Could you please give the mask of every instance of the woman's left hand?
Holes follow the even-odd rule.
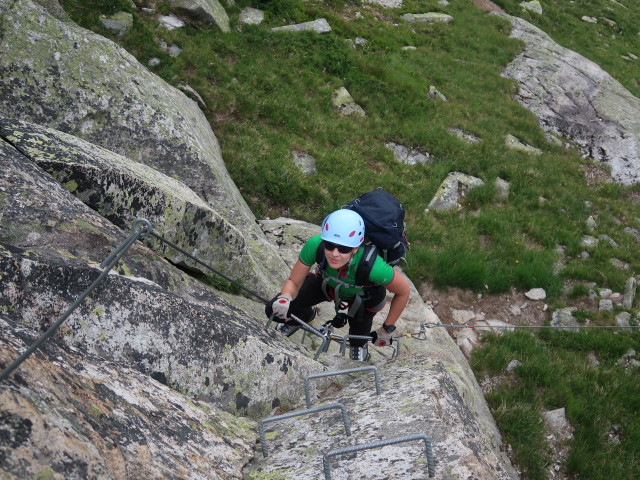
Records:
[[[373,344],[377,346],[388,346],[392,344],[393,340],[392,333],[387,332],[382,326],[379,329],[371,333],[372,339]]]

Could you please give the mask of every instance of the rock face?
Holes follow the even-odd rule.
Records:
[[[269,455],[266,459],[258,457],[245,468],[246,479],[257,479],[266,474],[275,475],[267,478],[306,479],[319,479],[323,468],[322,457],[326,452],[336,449],[394,439],[408,435],[425,434],[429,437],[436,466],[436,479],[486,478],[510,480],[516,478],[513,471],[498,457],[477,420],[477,415],[464,404],[454,373],[447,371],[448,366],[413,351],[380,368],[381,394],[376,396],[373,372],[361,373],[354,382],[338,392],[314,403],[314,406],[339,402],[347,408],[352,436],[345,436],[339,410],[269,424],[266,429],[270,434],[267,443]],[[330,461],[332,478],[388,479],[390,467],[398,479],[425,479],[428,471],[423,441],[378,448],[352,456],[337,456]],[[393,458],[393,468],[388,462]],[[329,420],[331,428],[326,428]]]
[[[258,445],[255,458],[244,470],[245,478],[315,479],[321,477],[323,454],[333,449],[390,439],[424,432],[431,440],[436,466],[436,478],[455,480],[466,478],[517,479],[518,475],[501,449],[501,439],[480,388],[464,356],[444,329],[422,329],[421,323],[439,323],[438,318],[412,285],[410,301],[398,324],[402,353],[392,361],[392,349],[370,347],[371,362],[378,367],[381,383],[381,395],[376,395],[373,372],[363,372],[356,375],[330,377],[333,382],[330,388],[317,387],[310,381],[310,395],[313,407],[338,402],[346,406],[352,431],[352,436],[346,436],[339,411],[329,411],[265,424],[269,456],[264,459]],[[356,478],[379,479],[389,478],[389,459],[393,458],[394,475],[402,479],[427,478],[427,469],[423,442],[412,442],[374,450],[331,459],[332,478]],[[268,237],[280,245],[284,255],[291,260],[309,234],[315,234],[320,227],[282,218],[262,223]],[[340,355],[338,346],[332,343],[326,358]],[[389,303],[374,320],[374,327],[385,318]],[[300,398],[295,410],[306,409],[305,402]],[[329,319],[330,306],[318,316]],[[412,338],[402,337],[404,333],[410,333]]]
[[[334,371],[357,366],[341,357],[335,344],[315,363],[310,357],[317,344],[309,350],[262,328],[260,323],[207,289],[183,285],[182,299],[160,287],[185,282],[157,266],[150,276],[158,282],[130,275],[110,274],[104,286],[72,315],[53,339],[0,386],[0,394],[8,398],[0,411],[0,425],[15,438],[10,445],[0,445],[0,452],[17,459],[2,468],[13,475],[34,476],[48,467],[57,473],[92,469],[80,478],[100,478],[100,471],[114,478],[127,478],[121,471],[141,470],[144,479],[180,474],[185,464],[183,452],[187,452],[200,478],[260,478],[257,470],[274,472],[284,479],[304,478],[312,472],[295,452],[305,448],[305,459],[318,463],[320,454],[332,447],[397,437],[399,433],[425,433],[432,441],[438,477],[451,480],[475,474],[485,478],[518,478],[500,449],[500,438],[473,374],[445,330],[431,330],[402,341],[402,356],[391,362],[389,349],[372,349],[373,360],[382,370],[383,395],[373,396],[370,380],[361,380],[322,402],[340,401],[348,406],[357,438],[337,440],[335,431],[327,438],[317,418],[284,434],[267,435],[274,455],[263,461],[259,455],[255,422],[227,416],[222,410],[264,418],[274,406],[283,411],[300,407],[304,377],[327,369]],[[9,332],[0,342],[0,362],[4,367],[62,310],[97,273],[96,266],[83,265],[77,254],[92,257],[94,245],[103,248],[114,228],[94,222],[90,245],[79,235],[73,235],[56,255],[48,251],[51,245],[62,245],[52,233],[41,246],[38,235],[27,236],[32,245],[29,251],[5,244],[0,256],[2,330]],[[19,155],[6,155],[1,170],[5,176],[1,185],[16,185],[16,196],[23,192],[23,201],[13,204],[23,215],[26,224],[10,223],[18,239],[31,230],[44,197],[49,197],[51,226],[56,225],[55,212],[85,211],[84,222],[100,219],[53,182],[26,189],[28,179],[44,181],[49,177]],[[270,238],[280,239],[287,259],[317,227],[285,219],[269,222]],[[419,332],[421,323],[438,320],[413,288],[410,303],[402,319],[401,332]],[[368,478],[378,478],[387,462],[382,456],[373,462],[366,456],[356,462],[334,464],[335,474],[350,476],[354,467]],[[416,478],[425,468],[420,450],[398,450],[407,459],[398,466],[407,478]],[[137,262],[127,259],[128,268],[140,270],[153,256],[137,246]],[[66,432],[63,447],[52,451],[50,441],[59,431],[43,425],[61,425]],[[314,401],[329,386],[318,381],[310,392]],[[210,470],[205,470],[213,452],[225,456]],[[254,441],[256,459],[238,473],[251,455],[246,451]],[[195,401],[158,384],[171,385]],[[43,372],[51,372],[51,382],[40,380]],[[55,261],[67,251],[70,255],[65,262]],[[82,227],[70,221],[69,231]],[[52,192],[61,199],[51,203]]]
[[[572,139],[579,145],[583,154],[610,166],[612,178],[625,186],[640,182],[640,122],[636,114],[640,108],[640,101],[597,65],[578,54],[560,46],[541,30],[524,20],[504,14],[498,14],[510,20],[513,26],[511,36],[524,42],[524,49],[504,70],[503,75],[518,81],[520,89],[516,97],[521,104],[536,114],[542,128],[546,131]]]
[[[271,242],[259,227],[224,168],[216,138],[195,103],[145,70],[135,59],[105,39],[58,19],[31,0],[0,3],[0,249],[0,369],[4,369],[70,308],[103,271],[99,265],[129,235],[131,219],[143,212],[194,253],[205,255],[234,274],[255,255],[260,258],[247,273],[261,295],[272,294],[280,286],[300,246],[318,227],[290,220],[262,222]],[[318,340],[302,345],[264,327],[263,303],[207,287],[167,261],[186,263],[147,239],[131,246],[121,260],[43,345],[0,384],[0,471],[8,478],[52,478],[85,479],[182,478],[227,479],[254,478],[267,470],[282,478],[303,478],[311,472],[298,457],[287,456],[283,441],[297,451],[308,446],[308,456],[323,452],[337,437],[302,433],[300,427],[274,439],[274,459],[260,460],[255,420],[300,406],[307,375],[359,366],[341,356],[338,344],[314,361]],[[370,384],[340,379],[341,390],[326,399],[345,402],[353,414],[355,443],[415,432],[424,433],[432,439],[439,478],[518,478],[500,448],[500,437],[478,385],[464,357],[444,330],[421,332],[421,323],[434,317],[414,289],[398,333],[415,333],[412,339],[402,339],[402,355],[394,360],[391,348],[372,349],[372,358],[383,373],[383,396],[371,397]],[[335,475],[379,478],[390,467],[384,455],[373,463],[364,456],[353,463],[337,461]],[[406,479],[424,475],[424,459],[411,453],[398,466]],[[311,396],[329,395],[330,379],[314,383]],[[332,317],[330,304],[316,323]]]
[[[88,206],[125,231],[129,230],[136,217],[148,219],[156,231],[173,243],[217,269],[235,277],[246,279],[248,284],[260,285],[262,279],[256,274],[261,268],[253,259],[243,233],[209,206],[197,195],[183,183],[145,165],[133,161],[70,135],[33,124],[0,117],[0,134],[24,155],[50,174],[69,191]],[[207,274],[212,273],[173,248],[153,237],[147,237],[145,243],[177,264],[183,264]]]
[[[198,478],[216,480],[242,479],[241,466],[251,457],[255,434],[255,423],[248,419],[237,418],[205,402],[195,401],[128,367],[85,354],[72,353],[49,342],[43,352],[29,358],[0,388],[0,429],[3,433],[0,449],[0,471],[9,478],[123,479],[132,478]],[[33,332],[8,321],[0,313],[0,326],[3,332],[0,348],[0,364],[5,365],[12,360],[31,343]]]
[[[60,341],[81,351],[120,361],[191,395],[219,405],[223,409],[245,415],[260,415],[300,394],[300,385],[287,380],[321,370],[322,366],[272,332],[262,329],[265,318],[245,311],[244,299],[224,298],[172,267],[141,245],[134,245],[113,272],[67,320],[59,331]],[[0,142],[0,219],[0,309],[9,320],[41,333],[62,314],[98,276],[101,271],[98,265],[121,241],[125,235],[72,196],[41,170],[5,142]]]
[[[243,233],[249,256],[261,259],[255,265],[256,288],[265,295],[270,294],[270,285],[284,280],[284,265],[257,227],[254,217],[230,178],[222,160],[217,140],[206,119],[195,102],[151,73],[134,58],[109,40],[51,16],[42,7],[27,0],[18,0],[6,5],[2,20],[3,35],[0,39],[0,115],[46,126],[80,138],[182,181],[222,217]]]

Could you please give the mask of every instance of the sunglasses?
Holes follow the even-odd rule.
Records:
[[[335,244],[331,242],[325,241],[324,244],[324,248],[328,251],[332,251],[337,248],[340,253],[345,254],[350,253],[353,249],[352,247],[341,245]]]

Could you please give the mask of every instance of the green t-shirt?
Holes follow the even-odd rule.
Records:
[[[332,268],[327,264],[325,268],[327,284],[334,288],[340,283],[334,279],[338,277],[343,284],[354,285],[355,281],[357,268],[364,252],[364,248],[360,248],[357,253],[353,256],[353,260],[346,270],[339,271]],[[386,285],[392,281],[394,276],[394,269],[389,265],[378,255],[369,275],[369,282],[379,285]],[[306,265],[312,266],[316,262],[316,253],[322,240],[320,235],[316,235],[308,240],[301,250],[299,258]],[[343,285],[340,289],[340,296],[343,298],[350,298],[354,296],[362,290],[357,288],[347,288]]]

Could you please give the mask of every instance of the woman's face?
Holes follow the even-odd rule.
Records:
[[[340,245],[336,245],[325,241],[325,255],[327,262],[331,268],[335,269],[339,269],[345,266],[349,262],[351,258],[357,251],[359,247],[353,248],[345,247]]]

